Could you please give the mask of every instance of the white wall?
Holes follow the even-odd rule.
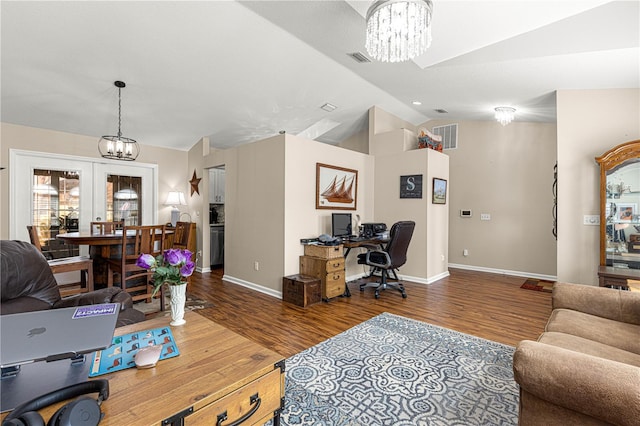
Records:
[[[583,225],[583,215],[599,215],[599,168],[594,158],[624,142],[640,139],[640,89],[612,89],[610,90],[558,90],[557,95],[559,199],[558,210],[559,232],[557,258],[559,281],[573,282],[597,285],[597,269],[599,265],[599,227]]]

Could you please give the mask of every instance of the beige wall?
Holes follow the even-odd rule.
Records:
[[[558,280],[595,285],[597,281],[597,268],[599,264],[599,227],[583,225],[583,215],[599,214],[599,167],[593,158],[624,142],[640,139],[640,89],[613,89],[611,90],[558,90],[557,95],[558,148],[559,197],[558,214],[559,230],[557,263],[558,267]]]
[[[323,233],[331,234],[331,213],[336,212],[347,212],[352,214],[353,229],[356,229],[356,215],[359,215],[362,222],[373,220],[373,158],[368,155],[334,146],[320,143],[294,136],[286,136],[285,222],[285,275],[297,274],[299,270],[299,257],[304,251],[300,242],[300,238],[314,238]],[[316,209],[316,163],[328,164],[351,169],[358,171],[356,210]],[[346,262],[346,277],[355,276],[362,273],[362,265],[357,265],[355,253],[351,253]]]
[[[386,223],[389,228],[395,221],[412,220],[416,225],[407,255],[407,262],[400,270],[401,275],[415,282],[428,283],[448,275],[447,257],[448,251],[448,216],[449,204],[435,205],[431,203],[433,177],[449,180],[449,159],[447,155],[432,150],[424,149],[403,151],[404,131],[385,132],[384,136],[395,136],[395,143],[388,143],[387,146],[395,145],[398,150],[394,153],[375,156],[375,198],[374,202],[375,222]],[[423,197],[419,199],[400,199],[400,178],[404,175],[423,175]],[[389,142],[393,142],[393,138],[385,139]]]
[[[97,147],[99,137],[80,135],[16,125],[5,123],[0,123],[0,164],[7,169],[0,171],[0,239],[10,239],[9,230],[9,177],[10,173],[9,150],[14,149],[62,154],[84,157],[100,158]],[[158,223],[165,223],[170,221],[170,215],[171,207],[163,204],[168,192],[172,190],[184,191],[186,195],[189,187],[187,173],[187,152],[145,145],[141,145],[141,151],[137,161],[143,163],[158,164]],[[28,214],[28,206],[25,206],[25,214]]]
[[[415,134],[416,132],[417,126],[383,110],[376,106],[374,106],[369,109],[369,135],[372,136],[378,134],[397,130],[398,129],[407,129]]]
[[[556,126],[550,123],[531,123],[515,121],[504,127],[497,122],[475,121],[459,121],[458,126],[458,148],[444,151],[450,156],[449,173],[449,262],[451,266],[529,276],[554,277],[556,273],[556,241],[552,234],[552,196],[553,169],[556,159]],[[450,121],[439,120],[426,122],[420,126],[431,129],[435,126],[454,123]],[[460,209],[471,209],[474,215],[470,218],[460,218]],[[481,212],[491,214],[491,221],[480,221]],[[468,249],[469,256],[463,256],[463,249]]]

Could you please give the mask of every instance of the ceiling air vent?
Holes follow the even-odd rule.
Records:
[[[458,124],[449,124],[451,125],[438,126],[432,128],[432,133],[442,136],[443,149],[453,149],[457,148],[457,136]]]
[[[449,112],[444,109],[435,109],[434,111],[440,114],[446,114]]]
[[[362,53],[360,52],[354,52],[352,53],[348,53],[348,56],[352,57],[356,62],[361,63],[368,63],[372,61]]]

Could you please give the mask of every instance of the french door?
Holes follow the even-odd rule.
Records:
[[[44,230],[43,238],[55,242],[55,234],[60,232],[89,231],[91,220],[125,220],[125,224],[155,224],[157,217],[157,165],[140,163],[123,165],[115,161],[103,162],[97,159],[28,151],[10,150],[10,238],[29,241],[26,225],[37,225]]]

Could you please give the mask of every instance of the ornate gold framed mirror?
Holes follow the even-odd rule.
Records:
[[[616,269],[624,275],[626,270],[640,270],[640,139],[618,145],[595,159],[600,166],[600,266]],[[628,271],[634,276],[636,271]]]

